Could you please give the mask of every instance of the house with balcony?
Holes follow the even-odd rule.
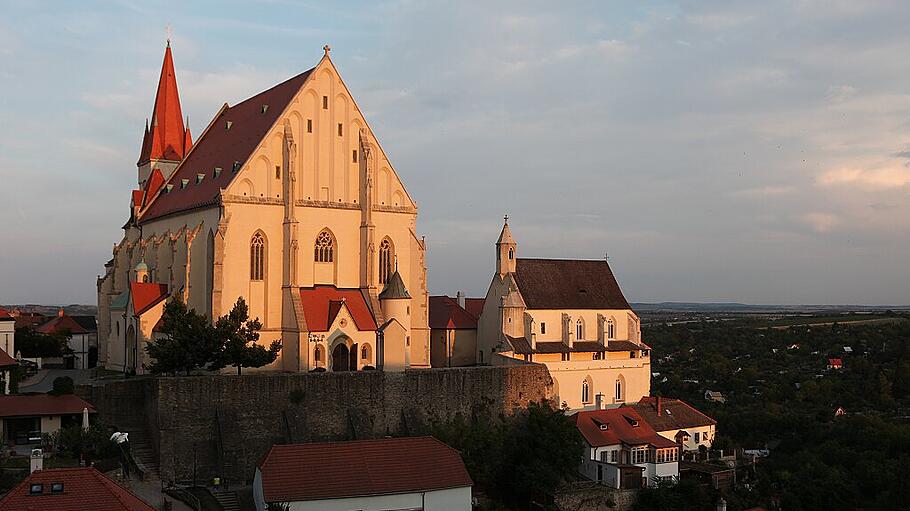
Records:
[[[571,417],[585,441],[584,453],[579,471],[586,478],[617,489],[630,489],[656,485],[658,481],[678,479],[680,447],[677,443],[662,436],[632,407],[579,411]]]
[[[642,341],[639,318],[625,298],[606,259],[591,260],[519,258],[517,245],[506,220],[496,245],[496,267],[478,322],[478,364],[540,363],[546,365],[554,381],[554,389],[559,401],[573,410],[593,409],[596,395],[603,394],[605,406],[619,406],[649,395],[651,378],[650,347]]]

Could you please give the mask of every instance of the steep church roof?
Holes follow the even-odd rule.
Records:
[[[165,52],[150,127],[147,123],[138,165],[154,159],[177,161],[181,160],[189,149],[192,143],[189,129],[185,127],[179,97],[170,44],[168,43]]]
[[[348,288],[339,288],[329,285],[318,285],[311,288],[300,288],[300,296],[308,329],[313,332],[325,332],[331,326],[340,310],[342,305],[346,307],[353,319],[358,330],[367,331],[373,331],[377,328],[375,319],[360,289]]]
[[[247,160],[302,86],[313,69],[310,69],[248,99],[232,107],[225,104],[216,115],[168,181],[173,188],[162,190],[141,215],[140,222],[170,214],[215,204],[221,189],[227,188],[239,170]],[[197,179],[198,174],[205,175],[201,181]]]
[[[517,258],[514,276],[522,297],[529,309],[631,309],[630,305],[626,300],[606,260],[577,260]]]
[[[392,299],[409,299],[411,298],[401,277],[397,269],[389,278],[385,285],[383,290],[379,295],[379,300]]]

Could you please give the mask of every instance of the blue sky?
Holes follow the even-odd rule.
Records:
[[[172,27],[174,56],[184,111],[196,136],[223,102],[234,103],[314,65],[328,42],[335,62],[420,209],[418,230],[428,238],[429,291],[483,295],[492,275],[494,242],[507,212],[522,256],[600,258],[607,252],[629,300],[738,301],[756,303],[910,303],[910,50],[910,4],[898,1],[830,0],[770,1],[762,2],[494,2],[110,2],[0,2],[0,235],[7,245],[0,251],[0,303],[94,303],[95,282],[126,219],[143,124],[151,109],[168,25]]]

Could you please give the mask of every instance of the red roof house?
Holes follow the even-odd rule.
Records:
[[[839,369],[843,368],[842,359],[838,358],[829,358],[828,360],[827,369]]]
[[[45,510],[62,511],[155,511],[155,508],[145,502],[128,490],[120,486],[93,467],[80,468],[48,469],[34,472],[8,493],[0,499],[0,510],[19,511]]]
[[[368,500],[379,500],[390,495],[397,495],[401,508],[446,509],[470,509],[472,481],[458,452],[433,437],[416,437],[284,445],[274,445],[259,463],[254,482],[254,495],[260,510],[269,502],[308,502],[331,499],[352,499],[351,509],[373,509]]]
[[[0,418],[31,417],[66,415],[73,415],[82,414],[85,407],[91,413],[95,413],[94,407],[89,403],[74,395],[66,395],[56,396],[48,394],[36,394],[32,395],[0,395]]]
[[[357,289],[338,288],[330,285],[318,285],[311,288],[300,288],[300,295],[307,326],[310,332],[324,332],[328,330],[343,306],[348,310],[358,330],[365,331],[375,331],[377,327],[375,319],[361,290]]]

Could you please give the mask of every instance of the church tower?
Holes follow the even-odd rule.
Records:
[[[508,222],[508,216],[505,216],[502,231],[496,244],[497,252],[497,272],[501,277],[510,273],[514,274],[517,254],[517,244],[512,237]]]
[[[189,151],[192,144],[192,140],[189,128],[185,126],[178,91],[170,42],[168,41],[165,52],[150,124],[147,119],[138,165],[138,182],[142,189],[156,168],[162,173],[163,181],[167,181],[180,162]],[[152,194],[158,190],[150,190]]]

